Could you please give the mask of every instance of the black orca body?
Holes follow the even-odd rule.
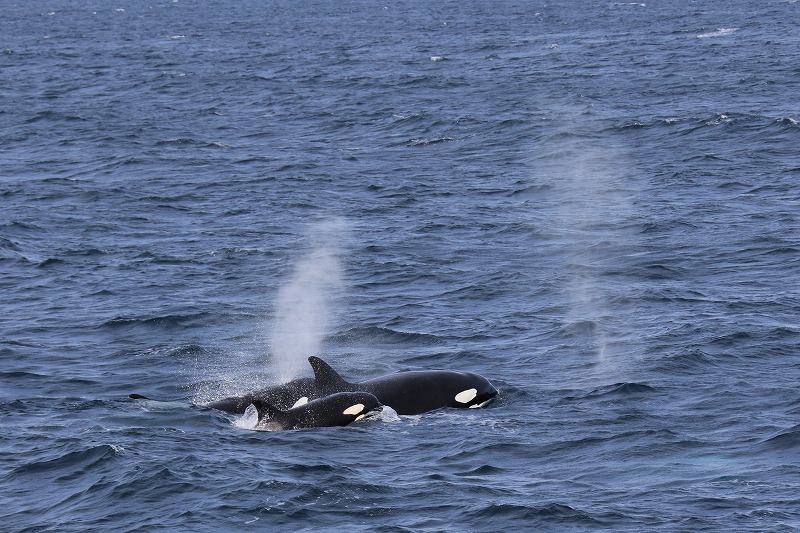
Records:
[[[412,371],[396,373],[357,383],[352,383],[345,380],[322,359],[313,356],[308,358],[316,377],[295,379],[287,383],[211,402],[203,406],[235,414],[243,414],[251,403],[276,410],[290,412],[295,408],[336,393],[345,392],[365,392],[374,395],[381,404],[391,407],[400,415],[414,415],[446,407],[463,408],[477,408],[489,403],[499,392],[486,378],[473,373],[437,370],[431,371]],[[142,395],[131,395],[132,398],[143,399]]]
[[[257,399],[252,402],[258,413],[258,422],[255,429],[271,431],[280,430],[338,426],[345,426],[371,413],[382,410],[382,405],[374,395],[363,392],[340,392],[313,400],[287,410],[282,410],[275,407],[266,402]]]
[[[315,380],[311,378],[299,378],[286,383],[251,392],[243,395],[230,397],[204,404],[204,406],[235,414],[243,414],[249,405],[258,401],[268,404],[280,410],[288,410],[295,406],[298,402],[303,403],[311,399],[317,398]]]
[[[396,373],[357,383],[350,383],[345,380],[331,367],[320,358],[312,356],[308,359],[315,373],[316,397],[343,391],[363,391],[373,394],[384,405],[391,407],[400,415],[414,415],[445,407],[466,408],[475,408],[483,406],[494,398],[498,393],[497,389],[484,377],[471,373],[439,370],[433,371],[412,371]]]

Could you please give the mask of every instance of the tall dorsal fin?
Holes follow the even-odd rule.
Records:
[[[343,379],[333,368],[320,358],[311,355],[308,359],[313,369],[317,388],[327,393],[336,392],[347,391],[351,389],[352,385]]]
[[[256,409],[258,414],[258,418],[259,422],[266,418],[271,420],[275,419],[279,419],[287,413],[266,402],[255,398],[252,402]]]

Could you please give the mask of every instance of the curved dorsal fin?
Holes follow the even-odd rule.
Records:
[[[346,391],[350,389],[352,385],[343,379],[333,368],[320,358],[311,355],[308,359],[313,369],[317,388],[320,389],[326,393]]]
[[[269,419],[274,419],[279,418],[283,415],[285,415],[285,411],[281,411],[281,410],[268,403],[258,399],[254,399],[252,402],[256,409],[258,414],[258,418],[259,422],[266,418]]]

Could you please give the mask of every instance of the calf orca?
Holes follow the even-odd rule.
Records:
[[[341,392],[313,400],[296,407],[286,410],[279,409],[269,403],[256,398],[252,402],[258,413],[258,422],[254,429],[269,431],[321,427],[344,426],[361,419],[367,415],[382,410],[382,405],[374,395],[364,392]]]
[[[282,410],[287,410],[307,402],[310,399],[317,398],[314,378],[299,378],[286,383],[247,393],[241,396],[228,397],[205,404],[204,406],[235,414],[243,414],[249,405],[258,401]]]
[[[357,383],[350,383],[343,379],[333,368],[320,358],[311,355],[309,360],[315,375],[315,393],[317,397],[344,391],[362,391],[374,394],[381,403],[392,408],[400,415],[414,415],[445,407],[466,408],[477,408],[489,403],[498,393],[497,389],[483,377],[472,373],[440,370],[430,371],[411,371],[396,373]]]

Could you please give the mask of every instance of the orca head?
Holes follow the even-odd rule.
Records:
[[[498,395],[498,390],[487,380],[481,376],[470,373],[462,373],[464,378],[459,385],[459,390],[453,397],[454,402],[453,407],[470,408],[479,408],[491,402]]]
[[[318,419],[327,419],[328,423],[325,425],[335,425],[344,426],[371,416],[381,412],[383,407],[377,397],[370,393],[366,392],[340,392],[314,401],[324,405],[324,409],[322,413],[314,417]]]

